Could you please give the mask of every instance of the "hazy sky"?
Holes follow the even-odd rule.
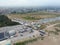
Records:
[[[60,6],[60,0],[0,0],[0,6]]]

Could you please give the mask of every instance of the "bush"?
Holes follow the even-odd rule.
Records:
[[[44,29],[46,26],[47,25],[42,25],[41,24],[40,29]]]
[[[7,16],[3,15],[0,15],[0,27],[7,26],[18,25],[19,23],[18,22],[14,22],[10,20]]]
[[[14,44],[17,45],[26,45],[28,43],[32,42],[37,41],[37,38],[30,40],[18,43]]]

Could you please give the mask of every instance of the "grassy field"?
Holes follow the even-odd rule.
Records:
[[[38,20],[44,18],[51,18],[55,17],[60,16],[60,13],[56,13],[52,12],[48,13],[50,12],[36,12],[32,13],[22,14],[8,14],[7,16],[12,19],[13,18],[18,18],[26,20]]]

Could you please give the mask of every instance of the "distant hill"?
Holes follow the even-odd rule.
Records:
[[[9,26],[16,25],[20,24],[18,22],[14,22],[10,20],[7,16],[3,15],[0,15],[0,27]]]

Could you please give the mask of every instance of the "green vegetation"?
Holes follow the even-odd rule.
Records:
[[[27,16],[22,18],[25,18],[23,19],[30,20],[39,20],[41,18],[32,17],[34,16]]]
[[[3,15],[0,15],[0,27],[7,26],[18,25],[19,23],[18,22],[14,22],[10,20],[7,16]]]
[[[44,40],[44,37],[41,37],[41,40]]]
[[[56,25],[54,26],[56,27],[60,27],[60,24]]]
[[[60,32],[60,30],[56,28],[55,27],[56,32]]]
[[[49,35],[51,32],[53,34],[58,35],[60,34],[56,31],[49,31]]]
[[[60,14],[58,13],[56,13],[52,12],[54,13],[43,11],[32,11],[24,12],[22,9],[22,12],[18,12],[14,11],[10,13],[13,14],[28,14],[39,15],[53,15],[60,16]]]
[[[26,45],[27,43],[31,43],[38,40],[37,39],[37,38],[34,39],[22,42],[17,43],[14,45]]]
[[[29,40],[22,42],[15,43],[15,45],[25,45],[29,43],[32,43],[41,39],[41,40],[45,40],[44,39],[43,35],[42,38],[40,35],[40,37]],[[34,37],[34,36],[33,35],[33,37]]]
[[[13,18],[17,18],[27,20],[33,21],[42,19],[47,18],[52,18],[60,16],[60,13],[49,12],[43,11],[36,12],[26,13],[22,12],[22,13],[14,11],[12,13],[7,15],[9,17],[10,15],[11,20]]]
[[[43,29],[47,26],[42,24],[40,27],[40,29]]]
[[[55,27],[55,31],[49,31],[49,33],[52,33],[56,35],[59,35],[60,30],[56,28]]]

